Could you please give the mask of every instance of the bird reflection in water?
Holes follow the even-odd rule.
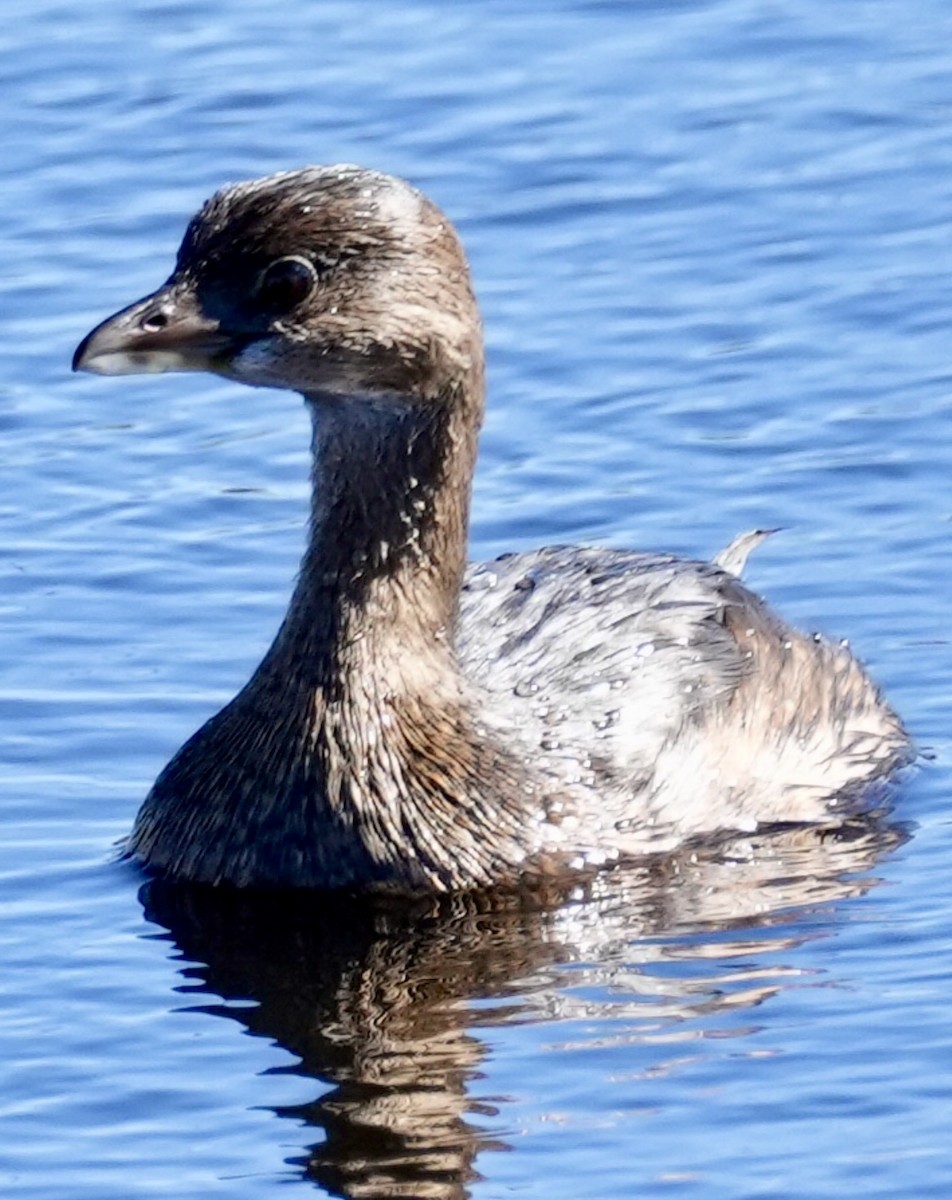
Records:
[[[877,859],[904,839],[901,829],[873,816],[830,829],[790,828],[740,839],[594,879],[588,892],[483,894],[396,902],[307,893],[255,893],[152,881],[141,889],[146,917],[168,930],[189,965],[187,991],[218,995],[223,1004],[202,1004],[201,1011],[240,1020],[249,1031],[272,1039],[300,1060],[295,1073],[318,1080],[325,1091],[313,1102],[277,1110],[322,1132],[306,1155],[289,1163],[335,1197],[465,1200],[484,1151],[512,1147],[485,1131],[489,1122],[504,1127],[505,1099],[483,1102],[474,1093],[486,1048],[479,1029],[507,1022],[551,1021],[584,1015],[610,1031],[608,1041],[640,1046],[651,1057],[649,1076],[675,1068],[685,1040],[724,1035],[723,1014],[762,1003],[800,976],[796,947],[829,926],[830,906],[870,889]],[[742,1037],[748,1030],[733,1022],[727,1032]]]

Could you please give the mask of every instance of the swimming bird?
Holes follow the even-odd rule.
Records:
[[[467,528],[484,394],[483,336],[464,251],[449,219],[418,190],[390,175],[347,165],[301,169],[226,187],[209,200],[188,225],[172,275],[159,289],[98,325],[77,348],[73,367],[107,375],[209,370],[245,384],[299,391],[313,416],[313,490],[308,543],[288,612],[267,654],[241,693],[190,738],[161,773],[142,806],[127,844],[130,855],[161,875],[216,884],[452,892],[591,870],[719,834],[779,823],[830,821],[910,756],[901,722],[847,648],[792,629],[737,578],[756,534],[739,539],[714,563],[622,550],[551,546],[466,568]]]

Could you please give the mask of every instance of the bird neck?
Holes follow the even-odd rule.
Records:
[[[309,540],[295,593],[279,642],[292,649],[299,668],[303,651],[317,675],[314,684],[340,684],[350,663],[366,678],[372,665],[382,671],[392,654],[405,662],[415,653],[444,664],[452,656],[459,597],[465,567],[471,487],[482,398],[478,388],[475,398],[464,387],[454,386],[427,403],[397,397],[307,396],[313,419],[313,492]]]

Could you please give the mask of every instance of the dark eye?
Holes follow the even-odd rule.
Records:
[[[275,261],[264,270],[258,282],[256,298],[261,308],[275,315],[287,313],[303,302],[312,293],[317,281],[317,273],[312,263],[303,257],[289,256]]]

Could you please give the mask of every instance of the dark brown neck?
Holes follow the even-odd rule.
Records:
[[[482,398],[455,386],[428,403],[395,398],[308,396],[313,418],[313,495],[309,543],[289,613],[274,650],[293,649],[296,673],[307,658],[311,685],[340,685],[350,664],[367,680],[369,667],[384,667],[392,654],[405,660],[420,652],[444,666],[453,648],[459,592],[465,567],[471,486]]]

